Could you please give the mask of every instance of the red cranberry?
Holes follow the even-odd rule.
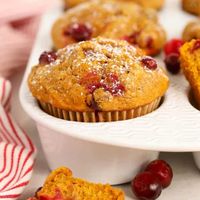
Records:
[[[148,171],[155,174],[158,178],[163,188],[164,188],[168,187],[171,183],[173,177],[173,173],[172,169],[168,163],[163,160],[155,160],[148,164],[148,165],[145,170],[146,171]]]
[[[138,174],[131,183],[132,190],[136,197],[141,200],[153,200],[157,199],[160,195],[162,190],[162,187],[156,175],[150,172],[144,172],[139,174]]]
[[[113,74],[109,74],[105,76],[105,78],[101,80],[99,76],[95,72],[91,72],[87,74],[80,80],[80,84],[85,85],[86,89],[87,87],[88,92],[92,94],[95,90],[99,88],[103,88],[105,91],[109,91],[112,95],[121,95],[125,90],[125,88],[120,82],[117,75]]]
[[[136,33],[132,33],[132,34],[128,36],[125,36],[121,39],[125,40],[131,44],[137,44],[137,37],[139,36],[140,32],[134,32]]]
[[[40,200],[63,200],[62,193],[57,189],[55,192],[55,196],[54,197],[50,197],[46,195],[41,195],[37,198]]]
[[[200,48],[200,40],[196,40],[192,49],[191,48],[191,52],[192,52]]]
[[[42,53],[39,58],[39,63],[43,65],[52,63],[53,62],[57,59],[57,56],[55,52],[51,51],[48,52],[46,51]]]
[[[117,75],[112,73],[113,74],[108,74],[106,77],[105,81],[102,83],[105,90],[110,92],[111,94],[115,96],[120,95],[125,91],[125,89],[124,85],[121,84]]]
[[[95,90],[103,86],[102,85],[100,82],[96,82],[89,84],[87,87],[87,88],[90,94],[91,93],[92,94]]]
[[[71,24],[65,32],[66,35],[70,35],[72,37],[77,41],[81,41],[88,40],[90,39],[92,35],[92,31],[90,27],[88,25],[84,24],[74,23],[75,24]]]
[[[85,86],[88,90],[88,92],[92,94],[95,90],[101,87],[100,81],[100,77],[95,73],[97,72],[90,72],[88,73],[84,76],[83,77],[80,81],[80,84],[85,85]]]
[[[164,52],[166,56],[167,56],[173,53],[178,54],[179,54],[179,50],[182,45],[183,45],[183,41],[179,39],[173,39],[169,41],[165,44],[164,48]]]
[[[172,53],[174,54],[169,54],[165,59],[164,61],[166,65],[167,70],[173,74],[175,74],[179,73],[180,69],[180,67],[179,54],[176,54]]]
[[[146,67],[151,70],[155,70],[157,68],[157,64],[156,60],[150,57],[146,57],[141,60],[141,61],[144,65]]]
[[[148,37],[147,40],[146,47],[149,49],[153,48],[153,38],[152,37]]]

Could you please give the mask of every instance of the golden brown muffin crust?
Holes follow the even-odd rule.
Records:
[[[90,41],[86,41],[67,46],[66,48],[62,49],[57,52],[57,60],[50,64],[45,65],[39,64],[33,68],[28,80],[30,90],[37,99],[46,103],[50,103],[55,107],[62,109],[81,112],[97,110],[102,111],[116,111],[133,109],[143,105],[149,104],[157,98],[163,96],[168,86],[168,78],[160,67],[153,69],[148,69],[142,61],[144,59],[148,59],[157,65],[155,60],[146,56],[138,49],[129,44],[125,41],[117,41],[109,39],[98,38]],[[97,108],[93,107],[95,102]]]
[[[144,7],[156,9],[158,10],[162,8],[164,3],[164,0],[114,0],[117,1],[127,1],[136,3]],[[72,7],[84,2],[86,2],[89,0],[64,0],[64,2],[67,8],[68,7]]]
[[[85,24],[92,30],[91,38],[99,36],[115,39],[124,39],[134,44],[138,44],[142,49],[146,50],[148,55],[154,55],[160,52],[166,40],[166,34],[162,27],[158,24],[157,19],[156,13],[150,9],[145,9],[133,3],[129,2],[115,2],[112,0],[107,1],[101,1],[87,2],[74,8],[69,10],[60,18],[55,22],[52,28],[52,37],[54,45],[56,49],[62,48],[71,43],[77,42],[72,35],[68,34],[67,32],[73,24]]]

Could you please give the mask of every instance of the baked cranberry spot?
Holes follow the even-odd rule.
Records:
[[[88,73],[84,76],[83,77],[80,81],[80,84],[85,86],[88,91],[88,92],[92,94],[95,90],[101,87],[100,79],[99,75],[96,74],[96,72],[90,72]]]
[[[156,60],[150,57],[145,57],[141,59],[142,64],[146,67],[151,70],[153,70],[157,69],[157,64]]]
[[[41,195],[37,198],[39,198],[39,200],[63,200],[63,198],[62,194],[59,189],[56,189],[55,194],[55,196],[54,197],[50,197],[46,195]]]
[[[57,56],[55,52],[51,51],[46,51],[42,53],[39,58],[39,64],[46,65],[44,64],[49,64],[53,62],[57,59]]]
[[[69,25],[65,31],[64,30],[64,34],[70,36],[77,41],[81,41],[88,40],[91,38],[92,34],[92,30],[88,25],[80,23],[74,23],[70,25]]]
[[[103,77],[98,76],[95,72],[90,72],[84,76],[80,81],[80,84],[85,86],[89,93],[93,94],[95,90],[99,88],[103,88],[104,90],[109,92],[114,96],[122,95],[125,90],[125,88],[123,84],[122,85],[117,75],[112,73],[108,74],[107,74]]]
[[[115,96],[122,95],[122,94],[125,90],[125,89],[124,85],[121,84],[119,79],[117,75],[112,73],[110,74],[108,74],[105,79],[103,83],[103,86],[105,90],[110,92],[111,94]]]
[[[125,40],[131,44],[135,44],[133,45],[137,44],[137,37],[139,36],[140,32],[136,32],[134,33],[130,34],[132,35],[122,37],[123,40]]]
[[[193,52],[198,49],[200,48],[200,40],[196,40],[192,48],[191,52]]]
[[[146,48],[151,49],[153,48],[153,38],[152,37],[148,37],[146,43]]]

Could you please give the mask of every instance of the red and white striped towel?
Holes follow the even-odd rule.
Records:
[[[3,78],[8,77],[20,68],[25,67],[37,30],[40,16],[47,9],[54,4],[56,0],[7,0],[5,1],[1,1],[0,8],[0,86],[0,200],[13,200],[18,198],[31,178],[36,150],[30,139],[24,131],[20,128],[12,117],[9,112],[10,105],[11,87],[11,83]]]
[[[0,199],[5,200],[13,200],[18,198],[22,192],[24,188],[28,183],[31,177],[34,161],[36,150],[33,144],[27,134],[20,128],[12,117],[9,112],[11,92],[11,86],[10,82],[0,77]]]

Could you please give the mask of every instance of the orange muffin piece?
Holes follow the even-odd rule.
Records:
[[[62,200],[124,200],[124,194],[122,190],[115,188],[112,187],[108,184],[105,185],[92,183],[82,179],[78,178],[74,178],[70,169],[63,167],[61,167],[51,172],[51,173],[47,178],[42,188],[36,193],[36,197],[30,198],[28,199],[31,200],[53,200],[57,199]]]
[[[189,42],[187,42],[181,47],[180,52],[180,58],[181,66],[185,75],[191,86],[194,96],[199,107],[200,109],[200,41],[199,39],[197,40],[193,40]]]
[[[136,3],[144,7],[151,8],[158,10],[162,8],[164,3],[164,0],[114,0],[117,1],[127,1]],[[64,1],[66,8],[74,7],[75,6],[81,3],[89,1],[87,0],[64,0]]]
[[[163,47],[165,43],[166,39],[166,34],[164,30],[161,25],[157,21],[157,16],[155,12],[150,9],[146,9],[141,7],[136,4],[129,2],[116,2],[112,0],[105,1],[97,1],[87,2],[69,10],[61,17],[55,22],[52,28],[52,37],[53,43],[56,49],[62,48],[69,44],[85,40],[88,40],[95,37],[100,36],[107,38],[116,39],[123,39],[134,45],[137,45],[145,51],[149,55],[155,55],[159,53]]]

